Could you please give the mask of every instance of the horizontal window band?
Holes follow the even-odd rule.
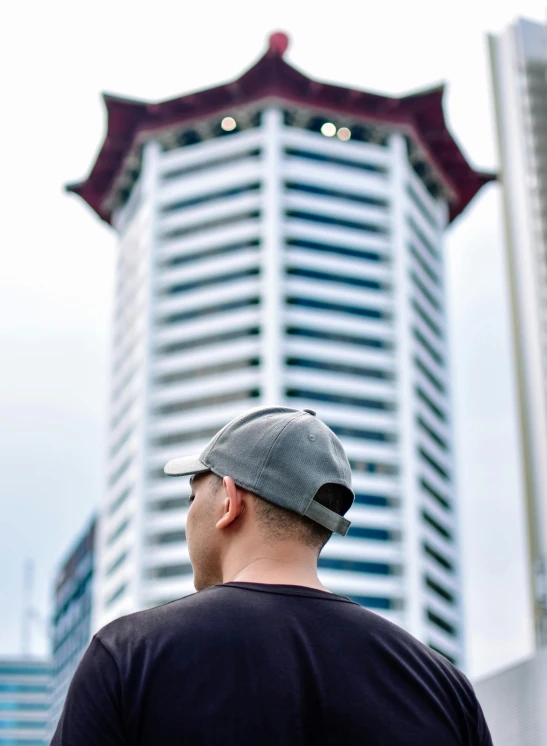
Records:
[[[287,366],[346,374],[376,380],[381,380],[390,381],[394,379],[394,375],[391,371],[375,368],[366,368],[359,366],[342,363],[323,361],[325,360],[314,360],[310,359],[289,357],[285,361]]]
[[[391,565],[387,563],[352,559],[345,559],[334,557],[325,557],[320,554],[318,562],[318,569],[330,569],[364,573],[375,575],[396,575],[400,574],[400,567],[396,565]]]
[[[379,399],[363,398],[356,397],[317,391],[307,389],[287,388],[285,394],[291,398],[296,398],[309,399],[313,401],[318,401],[354,406],[377,411],[392,411],[396,408],[392,402]],[[344,426],[335,426],[342,430]]]
[[[343,284],[364,289],[376,291],[388,291],[391,289],[390,284],[371,279],[362,278],[354,276],[350,277],[329,272],[324,272],[301,267],[289,267],[285,268],[287,276],[291,276],[298,277],[336,284]]]
[[[420,303],[413,297],[411,304],[415,312],[418,316],[426,325],[431,332],[440,340],[444,340],[444,335],[442,329],[431,319],[429,315]]]
[[[430,255],[432,259],[438,262],[440,258],[440,253],[438,249],[425,234],[421,229],[413,218],[409,215],[408,219],[408,223],[411,229],[422,245]]]
[[[257,276],[261,273],[259,266],[241,270],[215,276],[210,276],[189,282],[181,283],[165,288],[161,293],[165,295],[176,295],[182,293],[189,292],[194,290],[217,285],[229,284],[238,280],[253,276]]]
[[[388,206],[388,200],[382,197],[351,192],[333,188],[324,187],[317,184],[313,184],[290,181],[286,181],[285,188],[289,191],[298,192],[337,199],[340,199],[361,204],[384,208]]]
[[[209,441],[218,431],[220,427],[204,428],[198,430],[194,430],[183,433],[176,433],[171,436],[162,436],[153,440],[153,445],[165,445],[178,444],[195,441]],[[160,479],[167,478],[162,467],[148,471],[150,479]]]
[[[193,575],[193,570],[190,563],[186,563],[184,564],[179,564],[162,566],[150,568],[147,571],[147,577],[151,578],[162,579],[175,578],[186,575]]]
[[[393,532],[385,529],[379,528],[358,526],[352,523],[347,534],[350,538],[357,538],[384,542],[393,541],[396,537]]]
[[[163,267],[174,267],[187,264],[217,256],[233,253],[244,250],[253,249],[258,249],[262,243],[259,238],[211,246],[202,248],[191,253],[179,254],[165,260],[162,264]]]
[[[121,522],[117,528],[110,534],[106,540],[106,546],[110,546],[125,532],[128,527],[130,523],[130,518],[126,518],[125,520]]]
[[[441,368],[445,366],[445,362],[444,358],[423,335],[416,327],[413,327],[412,330],[414,337],[421,346]]]
[[[117,569],[123,565],[129,554],[129,551],[124,551],[110,564],[105,573],[106,577],[108,577],[116,572]]]
[[[410,253],[415,260],[418,265],[422,270],[435,285],[441,287],[442,285],[441,279],[439,275],[429,264],[422,256],[414,244],[411,243],[409,247]]]
[[[259,218],[261,214],[259,210],[251,210],[245,212],[227,216],[215,218],[185,226],[164,231],[159,238],[166,240],[186,236],[204,231],[208,231],[212,229],[235,224],[249,220],[255,220]]]
[[[365,318],[384,320],[389,320],[393,317],[390,312],[377,309],[345,305],[317,299],[290,296],[286,298],[287,305],[328,311]]]
[[[436,311],[441,314],[443,313],[443,307],[439,301],[430,291],[424,284],[418,276],[415,271],[411,271],[410,274],[411,280],[415,287],[419,292]]]
[[[108,509],[108,514],[110,517],[113,516],[126,501],[131,494],[133,490],[133,485],[129,485],[131,486],[125,488],[112,502]]]
[[[239,299],[235,300],[185,311],[174,313],[160,319],[160,323],[167,325],[174,324],[199,318],[203,318],[214,315],[249,307],[256,307],[260,305],[260,297],[251,297],[253,298]]]
[[[424,580],[425,586],[434,592],[434,593],[445,601],[451,604],[455,604],[455,598],[453,594],[434,580],[428,575],[424,575]]]
[[[322,162],[368,172],[381,175],[383,176],[387,174],[387,167],[377,164],[343,158],[325,153],[289,147],[285,149],[285,154],[290,157],[313,161]]]
[[[450,479],[450,475],[448,471],[438,463],[434,457],[423,447],[419,447],[418,452],[421,458],[444,480],[449,481]]]
[[[154,383],[159,384],[172,384],[190,380],[200,379],[215,375],[258,367],[260,364],[260,358],[250,358],[248,359],[227,361],[222,363],[207,365],[203,365],[199,367],[157,375],[154,379]]]
[[[116,601],[124,594],[127,589],[128,585],[124,582],[106,599],[105,606],[108,607],[112,605]]]
[[[407,187],[407,192],[416,207],[422,216],[435,231],[439,231],[439,226],[436,218],[432,210],[432,208],[428,207],[411,184],[409,183]]]
[[[439,521],[435,518],[426,510],[422,508],[421,515],[423,520],[435,531],[445,540],[452,542],[453,540],[453,536],[452,532],[448,529]]]
[[[428,646],[428,647],[448,660],[451,664],[456,665],[457,663],[456,659],[452,656],[442,650],[437,646],[429,641]]]
[[[422,545],[423,550],[426,555],[432,559],[445,570],[452,572],[454,571],[454,566],[452,562],[439,552],[435,549],[426,541]]]
[[[443,395],[446,393],[446,389],[443,383],[439,379],[438,377],[433,374],[429,368],[419,356],[415,354],[414,358],[414,362],[419,371],[421,372],[428,381],[439,393]]]
[[[211,407],[217,405],[236,402],[260,397],[260,389],[254,388],[203,397],[189,399],[181,402],[174,402],[158,406],[154,408],[154,414],[159,415],[168,415],[181,412],[190,411],[195,409]]]
[[[354,505],[365,505],[375,507],[394,507],[398,506],[400,502],[398,498],[375,494],[357,492],[356,491]]]
[[[440,449],[446,452],[450,451],[449,450],[449,446],[446,440],[439,435],[421,416],[418,416],[416,420],[419,427],[423,432],[427,434]]]
[[[452,510],[452,506],[450,502],[447,498],[440,494],[438,490],[432,486],[426,478],[422,476],[419,483],[421,488],[431,497],[443,508],[446,510]]]
[[[439,615],[430,609],[427,609],[427,616],[428,620],[434,624],[440,629],[446,633],[452,636],[456,637],[458,633],[456,627],[452,624],[448,622]]]
[[[397,599],[384,597],[368,596],[359,596],[353,595],[347,597],[351,600],[366,608],[372,609],[391,610],[401,610],[403,607],[403,603],[402,599]]]
[[[237,330],[220,333],[164,345],[157,348],[157,352],[161,354],[175,354],[182,351],[204,347],[229,341],[258,336],[260,333],[260,327],[252,327],[247,329]]]
[[[286,217],[319,224],[337,226],[348,229],[357,231],[382,235],[387,235],[389,230],[385,227],[375,223],[352,220],[300,210],[288,209],[285,213]]]
[[[399,467],[397,464],[375,461],[369,461],[362,459],[348,458],[349,463],[352,470],[358,473],[369,474],[374,474],[386,476],[394,476],[399,474]]]
[[[425,392],[421,386],[418,386],[414,389],[417,396],[427,407],[429,411],[443,423],[447,421],[446,414],[436,404]]]
[[[148,544],[153,545],[161,545],[178,543],[182,543],[186,541],[186,533],[184,528],[179,530],[174,530],[156,534],[152,534],[148,536]]]
[[[241,186],[233,187],[203,194],[167,203],[159,209],[162,214],[167,214],[216,201],[219,201],[244,194],[257,192],[261,186],[260,182],[255,182],[250,184]]]
[[[302,337],[347,344],[360,347],[365,347],[373,349],[389,350],[393,350],[393,342],[378,338],[366,337],[345,333],[330,331],[323,329],[316,329],[293,326],[290,326],[285,329],[288,336]]]
[[[170,511],[180,510],[190,507],[189,496],[184,497],[179,497],[167,498],[149,503],[147,507],[148,511],[152,513]]]
[[[388,263],[390,259],[375,251],[341,246],[336,244],[326,243],[295,238],[287,238],[285,243],[288,248],[295,248],[303,250],[308,250],[323,253],[339,255],[377,263]]]
[[[262,152],[260,148],[253,148],[231,155],[225,155],[207,160],[202,160],[190,165],[175,168],[165,171],[162,177],[162,181],[170,181],[185,176],[219,167],[220,166],[228,165],[247,160],[256,160],[261,156]]]

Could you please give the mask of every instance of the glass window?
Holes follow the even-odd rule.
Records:
[[[375,338],[318,329],[290,326],[286,328],[287,335],[335,342],[377,349],[391,350],[394,347],[391,341]]]
[[[348,559],[320,556],[318,562],[318,568],[341,570],[380,575],[391,575],[398,574],[398,567],[386,563],[352,559]]]
[[[261,214],[259,210],[251,210],[232,215],[215,218],[167,230],[161,235],[161,239],[172,239],[198,233],[216,228],[232,225],[250,220],[257,220]]]
[[[154,409],[154,413],[160,415],[177,413],[196,409],[210,407],[216,405],[241,401],[248,399],[257,398],[260,396],[260,389],[244,389],[246,390],[225,393],[207,397],[189,399],[181,402],[173,402],[159,406]]]
[[[444,422],[446,421],[446,415],[433,401],[425,392],[420,386],[417,386],[415,390],[418,397],[427,407],[431,413],[435,415],[438,419]]]
[[[290,367],[319,370],[357,376],[361,378],[368,378],[376,380],[393,380],[394,376],[391,371],[375,368],[352,365],[330,361],[290,357],[286,359],[286,364]]]
[[[390,290],[390,286],[386,283],[380,282],[376,280],[362,278],[354,276],[350,277],[329,272],[325,272],[299,267],[288,267],[285,272],[289,276],[293,276],[316,280],[324,282],[343,284],[374,291],[385,291]]]
[[[441,450],[445,451],[449,451],[448,444],[445,439],[440,436],[423,418],[422,416],[418,416],[417,421],[419,428],[431,438]]]
[[[433,269],[430,265],[421,255],[414,244],[410,244],[409,248],[411,256],[413,257],[418,265],[434,284],[440,286],[442,285],[440,277]]]
[[[346,247],[334,244],[294,238],[286,238],[286,246],[323,253],[332,254],[351,257],[366,261],[379,262],[387,262],[386,257],[375,251],[365,249]]]
[[[290,157],[338,165],[345,167],[377,174],[383,176],[387,175],[387,168],[381,165],[343,158],[329,154],[294,148],[285,148],[285,154]]]
[[[237,186],[205,194],[197,195],[184,199],[171,202],[161,207],[160,212],[166,214],[215,201],[217,201],[244,194],[257,192],[261,186],[259,182],[250,184]]]
[[[184,381],[204,378],[213,375],[240,370],[244,370],[260,366],[260,358],[250,358],[252,359],[235,360],[222,363],[204,366],[187,370],[177,371],[156,376],[155,383],[166,384],[178,383]]]
[[[450,475],[424,447],[419,447],[418,451],[423,460],[430,465],[437,474],[444,480],[450,480]]]
[[[442,630],[452,636],[457,636],[457,631],[455,627],[444,619],[439,615],[430,609],[427,609],[427,617],[429,621],[430,621]]]
[[[127,588],[127,583],[124,582],[107,598],[106,603],[107,607],[111,605],[121,597],[125,592]]]
[[[213,257],[237,252],[248,249],[257,249],[261,243],[259,238],[242,241],[229,243],[199,249],[192,253],[188,253],[177,255],[165,261],[162,266],[171,267],[178,266]]]
[[[284,184],[288,190],[332,198],[336,198],[361,204],[379,207],[387,207],[388,203],[387,199],[368,194],[368,195],[333,188],[329,188],[315,184],[307,184],[299,182],[288,181]]]
[[[289,209],[285,212],[287,217],[309,222],[337,226],[358,231],[382,235],[387,235],[388,231],[387,227],[375,223],[346,219],[324,214],[314,213],[302,210]]]
[[[353,524],[349,527],[348,537],[359,538],[377,541],[389,541],[393,539],[390,531],[380,528],[357,526]]]
[[[252,148],[238,153],[220,156],[220,157],[193,163],[193,164],[168,170],[163,174],[163,181],[170,181],[181,177],[211,169],[215,169],[220,166],[229,165],[248,159],[256,160],[261,157],[261,152],[260,148]]]
[[[437,595],[445,601],[451,604],[455,604],[455,598],[452,592],[449,591],[438,583],[432,578],[428,575],[425,575],[424,579],[425,585]]]
[[[186,534],[184,528],[179,530],[173,530],[151,535],[149,537],[149,543],[153,545],[160,545],[186,542]]]
[[[419,371],[422,373],[429,382],[440,394],[444,394],[446,390],[442,382],[433,374],[429,368],[417,354],[414,358],[414,362]]]
[[[417,341],[421,346],[431,357],[440,367],[444,367],[445,363],[444,358],[421,333],[415,326],[412,330],[414,336]]]
[[[287,388],[286,395],[291,398],[298,398],[309,399],[313,401],[317,401],[362,407],[362,408],[381,411],[391,411],[395,408],[393,403],[385,400],[348,396],[324,392],[314,391],[305,389]],[[347,435],[351,429],[340,426],[330,425],[333,430],[336,428],[340,431],[344,429],[348,431]],[[355,430],[355,433],[366,431]]]
[[[358,307],[310,298],[306,298],[289,296],[286,301],[288,305],[327,311],[365,318],[387,320],[391,320],[391,314],[390,312],[377,309]]]
[[[439,521],[430,514],[426,509],[422,509],[421,514],[424,521],[432,528],[444,539],[451,541],[453,540],[453,536],[451,531]]]
[[[228,311],[235,311],[243,308],[256,307],[260,305],[260,301],[259,297],[251,297],[224,302],[180,312],[174,313],[159,320],[162,324],[173,324],[219,314],[225,313]]]
[[[383,495],[364,493],[355,493],[355,499],[354,504],[358,504],[377,507],[390,507],[395,505],[399,502],[397,498],[388,497]]]
[[[423,549],[426,555],[432,559],[445,570],[451,571],[451,573],[454,569],[453,563],[438,551],[431,546],[428,542],[423,542]]]
[[[180,283],[166,288],[163,292],[167,295],[173,295],[207,287],[218,285],[230,284],[239,280],[249,277],[257,277],[260,273],[260,267],[253,267],[215,276],[208,276],[195,280],[184,283]]]
[[[420,485],[424,491],[438,503],[442,507],[446,510],[451,510],[452,507],[448,499],[440,494],[438,490],[433,487],[425,477],[420,477]]]
[[[259,326],[245,329],[237,330],[215,334],[165,345],[158,348],[158,353],[169,354],[174,354],[185,350],[198,348],[253,336],[258,336],[260,332]]]
[[[389,610],[395,608],[400,608],[400,602],[391,598],[368,596],[355,596],[353,595],[348,598],[366,608]]]

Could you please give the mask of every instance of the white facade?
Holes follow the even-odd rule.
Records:
[[[25,657],[23,658],[0,658],[0,743],[12,746],[46,746],[46,729],[49,707],[50,663],[39,658]]]
[[[499,37],[489,37],[505,207],[507,263],[509,272],[520,417],[524,483],[528,515],[528,529],[531,565],[531,585],[535,604],[536,636],[539,645],[547,644],[547,26],[520,20]]]
[[[353,523],[347,538],[332,537],[320,560],[322,582],[333,591],[356,598],[463,665],[463,620],[460,584],[442,243],[448,214],[444,199],[433,196],[412,168],[404,135],[390,130],[369,139],[342,141],[309,129],[282,102],[274,101],[221,115],[234,115],[239,127],[227,135],[211,124],[201,141],[178,147],[177,132],[161,133],[144,141],[141,160],[133,166],[138,175],[125,205],[115,211],[113,222],[120,235],[113,346],[111,420],[106,488],[98,536],[95,628],[123,614],[169,601],[194,591],[185,537],[188,479],[163,477],[163,465],[175,456],[198,451],[231,418],[254,406],[272,404],[311,408],[340,435],[352,465],[356,501],[348,516]],[[324,119],[341,127],[354,125],[325,112]]]
[[[476,682],[474,688],[486,718],[495,746],[543,746],[547,741],[547,710],[544,705],[547,700],[547,649],[542,649],[534,656],[498,673]]]

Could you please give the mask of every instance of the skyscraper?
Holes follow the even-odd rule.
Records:
[[[312,408],[342,438],[353,469],[356,498],[349,537],[330,540],[320,560],[322,581],[333,590],[350,596],[400,624],[456,662],[462,663],[463,638],[442,248],[444,230],[491,177],[471,169],[445,126],[441,87],[398,99],[311,81],[284,61],[287,36],[273,33],[266,54],[240,78],[232,83],[153,105],[105,95],[108,120],[106,140],[86,181],[69,186],[119,233],[108,476],[98,533],[97,625],[124,613],[168,601],[194,590],[185,537],[187,481],[164,479],[162,466],[170,457],[200,449],[225,422],[254,405],[272,404]]]
[[[528,520],[528,537],[537,640],[539,645],[547,645],[547,28],[541,24],[520,19],[499,37],[491,36],[489,40],[504,197],[506,232],[506,250],[511,298],[518,393],[523,471]]]
[[[50,706],[47,731],[49,739],[52,737],[61,713],[68,688],[75,670],[91,639],[91,632],[96,519],[93,518],[61,564],[55,579],[54,594],[54,606],[52,624],[52,655],[50,697]]]
[[[18,658],[12,657],[9,658],[0,658],[0,743],[12,746],[46,746],[46,725],[48,718],[49,702],[50,662],[33,657]]]

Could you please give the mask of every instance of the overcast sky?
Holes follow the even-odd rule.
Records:
[[[92,3],[33,0],[29,3],[5,3],[0,14],[0,68],[2,72],[2,148],[0,178],[0,360],[0,654],[20,652],[23,563],[29,557],[36,562],[35,602],[44,618],[49,611],[54,568],[99,501],[102,479],[115,239],[79,199],[63,194],[62,184],[85,177],[104,136],[105,120],[100,91],[151,100],[171,97],[237,77],[262,54],[269,31],[288,31],[292,41],[287,58],[311,77],[394,94],[447,81],[445,107],[450,127],[473,164],[486,170],[498,166],[485,33],[500,31],[520,14],[538,20],[544,19],[544,2],[529,0],[461,0],[457,5],[423,0],[378,3],[281,0],[268,4],[243,1],[197,3],[96,0]],[[511,346],[499,185],[486,187],[447,235],[448,279],[459,493],[463,550],[469,674],[480,676],[526,655],[531,649],[531,628]],[[34,625],[32,644],[35,653],[46,650],[46,623]]]

